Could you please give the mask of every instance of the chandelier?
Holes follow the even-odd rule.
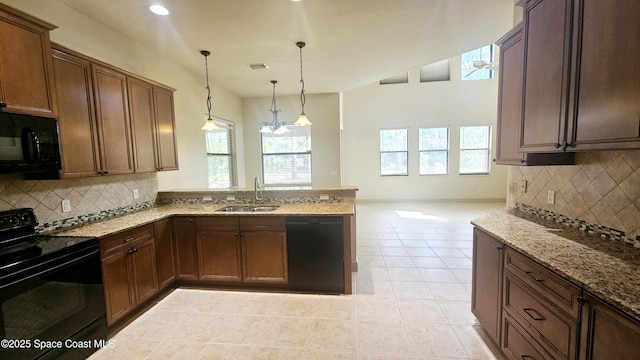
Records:
[[[273,85],[273,92],[271,106],[270,110],[269,110],[272,114],[273,118],[271,123],[265,122],[260,123],[260,132],[263,133],[284,134],[290,132],[286,125],[286,122],[279,122],[277,116],[280,109],[277,109],[275,93],[276,80],[270,80]]]

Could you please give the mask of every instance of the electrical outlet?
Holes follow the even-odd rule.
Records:
[[[552,205],[555,204],[555,191],[551,190],[548,190],[547,203]]]
[[[329,198],[329,195],[328,195],[323,194],[319,196],[319,200],[329,200],[330,196]]]
[[[64,201],[63,199],[61,203],[62,207],[62,211],[63,213],[70,212],[71,210],[71,205],[70,200],[66,199]]]
[[[206,195],[204,196],[203,197],[203,201],[212,201],[212,196]]]
[[[229,201],[235,201],[236,197],[235,199],[235,195],[227,195],[226,200]]]
[[[138,199],[139,197],[139,190],[137,189],[133,189],[133,197],[134,199]]]
[[[527,180],[521,180],[519,184],[520,192],[521,194],[525,194],[527,191],[527,184],[528,186]]]

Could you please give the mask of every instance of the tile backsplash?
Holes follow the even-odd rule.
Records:
[[[40,224],[51,223],[70,218],[75,218],[121,208],[129,207],[144,203],[155,202],[157,194],[157,173],[145,173],[143,174],[119,175],[56,180],[23,180],[19,175],[0,175],[0,211],[24,207],[33,208]],[[71,211],[63,213],[61,203],[65,198],[71,201]],[[138,190],[139,197],[134,200],[133,193],[134,188]]]
[[[591,223],[623,231],[628,239],[634,239],[640,235],[640,150],[623,150],[619,151],[597,151],[576,153],[576,165],[566,166],[544,166],[538,167],[514,166],[510,167],[508,194],[509,204],[514,206],[514,203],[527,205]],[[546,203],[549,189],[555,191],[555,204]],[[522,180],[527,180],[527,191],[523,193],[520,186]]]

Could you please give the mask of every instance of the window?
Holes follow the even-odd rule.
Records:
[[[287,125],[289,132],[283,134],[265,133],[261,133],[262,153],[263,179],[265,185],[310,185],[312,181],[311,174],[311,127],[305,126],[293,126]]]
[[[460,163],[459,174],[489,174],[490,145],[491,141],[490,137],[491,131],[491,127],[488,125],[484,126],[469,126],[460,128]]]
[[[407,72],[402,74],[387,78],[379,81],[379,84],[382,85],[395,84],[399,84],[408,83],[409,81],[409,73]]]
[[[461,80],[481,80],[493,78],[493,59],[494,61],[493,52],[493,45],[488,45],[462,54],[461,63]]]
[[[408,175],[408,129],[393,129],[391,130],[380,130],[380,173],[382,176],[391,175]]]
[[[448,155],[449,129],[445,127],[446,128],[419,128],[419,174],[421,175],[448,174]]]
[[[420,70],[420,81],[421,83],[425,82],[450,81],[450,59],[446,59],[428,65],[422,66]]]
[[[233,139],[234,137],[233,128],[233,123],[218,119],[214,119],[220,128],[219,130],[205,132],[208,169],[208,184],[209,188],[230,188],[237,185],[236,179],[235,158]]]

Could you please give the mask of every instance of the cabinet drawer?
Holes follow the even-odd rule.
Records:
[[[112,254],[141,241],[154,237],[152,224],[148,225],[142,226],[105,238],[100,241],[101,253],[102,257]]]
[[[505,262],[504,267],[518,278],[542,295],[555,305],[577,320],[579,315],[580,307],[577,299],[580,295],[580,289],[521,254],[508,247],[505,252]]]
[[[285,221],[284,217],[254,216],[249,217],[240,217],[240,226],[241,230],[246,231],[250,230],[257,231],[255,230],[281,231],[285,231]]]
[[[504,313],[503,322],[503,331],[501,349],[509,358],[519,360],[542,360],[551,359],[533,338],[515,321],[508,314]]]
[[[503,307],[511,315],[551,354],[556,358],[565,359],[575,359],[577,340],[577,321],[560,311],[533,290],[510,274],[505,271],[504,278],[504,298]]]
[[[210,217],[199,217],[195,218],[195,226],[196,230],[223,230],[234,231],[238,230],[238,218],[234,216],[233,217],[225,216],[214,216]]]

